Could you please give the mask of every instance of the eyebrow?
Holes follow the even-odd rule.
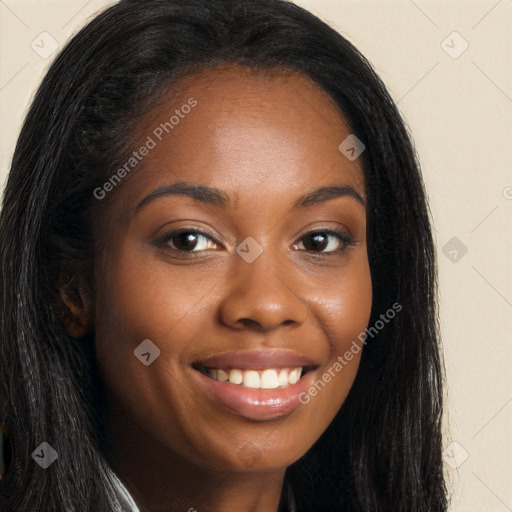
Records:
[[[141,201],[135,208],[135,212],[138,212],[142,207],[159,198],[175,195],[187,196],[197,201],[203,202],[226,208],[230,205],[230,198],[223,192],[216,188],[182,182],[178,182],[173,184],[159,187],[152,192]]]
[[[151,202],[159,198],[177,195],[189,197],[197,201],[214,205],[226,209],[230,204],[230,200],[229,196],[219,189],[207,186],[181,182],[159,187],[152,192],[141,201],[135,208],[135,213]],[[365,200],[361,196],[353,187],[346,185],[341,186],[331,186],[318,188],[304,195],[294,202],[293,209],[303,208],[315,205],[338,197],[342,197],[346,196],[351,197],[358,201],[362,206],[366,206]]]
[[[356,199],[362,206],[366,206],[365,200],[362,197],[353,187],[346,185],[341,186],[334,186],[322,187],[314,190],[301,197],[295,202],[293,207],[294,209],[308,207],[314,205],[339,197],[347,196]]]

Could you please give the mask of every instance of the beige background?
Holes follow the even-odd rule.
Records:
[[[512,379],[509,367],[512,361],[512,235],[512,0],[446,1],[408,0],[389,1],[299,0],[299,4],[309,9],[336,28],[366,55],[389,88],[411,129],[421,161],[431,207],[439,258],[441,298],[441,317],[447,379],[446,451],[447,473],[453,500],[451,512],[512,512]],[[0,107],[1,111],[0,164],[0,184],[3,189],[16,139],[25,113],[45,70],[57,53],[42,58],[31,46],[34,39],[40,50],[51,51],[51,36],[61,46],[100,9],[111,3],[105,0],[0,0]]]

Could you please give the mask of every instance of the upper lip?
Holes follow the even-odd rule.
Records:
[[[315,367],[319,365],[312,360],[294,351],[277,349],[271,350],[257,350],[233,351],[222,353],[196,361],[193,366],[201,366],[205,368],[223,369],[262,370],[274,368]]]

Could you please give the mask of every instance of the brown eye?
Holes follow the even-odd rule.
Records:
[[[168,233],[160,240],[159,245],[169,247],[173,250],[181,252],[200,252],[208,249],[212,249],[216,244],[210,237],[203,233],[192,229],[188,229],[186,230],[179,230]]]
[[[325,230],[321,231],[317,231],[309,233],[302,239],[302,243],[306,251],[320,253],[320,254],[342,252],[348,245],[355,245],[354,239],[347,233],[334,230]]]
[[[318,251],[322,252],[328,245],[329,240],[327,235],[323,233],[316,233],[306,237],[304,243],[305,249],[308,250]]]
[[[198,244],[198,240],[199,236],[194,233],[180,233],[180,234],[173,236],[170,240],[175,248],[179,250],[183,250],[187,251],[190,250],[194,250]]]

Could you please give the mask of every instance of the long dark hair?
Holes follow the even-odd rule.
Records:
[[[122,0],[96,17],[72,39],[56,59],[39,88],[19,137],[6,187],[0,221],[1,348],[2,364],[0,421],[4,421],[13,441],[14,457],[10,471],[1,483],[0,509],[4,512],[81,511],[111,511],[112,507],[105,458],[106,444],[102,427],[102,395],[93,349],[94,332],[86,342],[69,337],[63,329],[58,284],[94,267],[92,228],[101,218],[93,190],[108,179],[129,154],[135,125],[150,107],[157,104],[174,81],[196,71],[230,63],[256,69],[290,70],[309,76],[338,103],[354,134],[367,146],[362,156],[367,197],[367,242],[373,289],[371,325],[397,301],[404,309],[366,342],[355,383],[336,418],[307,454],[287,469],[285,479],[295,493],[298,511],[392,512],[438,512],[447,508],[441,449],[442,380],[437,303],[437,270],[427,202],[417,158],[407,129],[387,90],[369,63],[350,42],[306,10],[282,0]],[[32,460],[32,451],[45,440],[58,452],[58,461],[44,471]]]

